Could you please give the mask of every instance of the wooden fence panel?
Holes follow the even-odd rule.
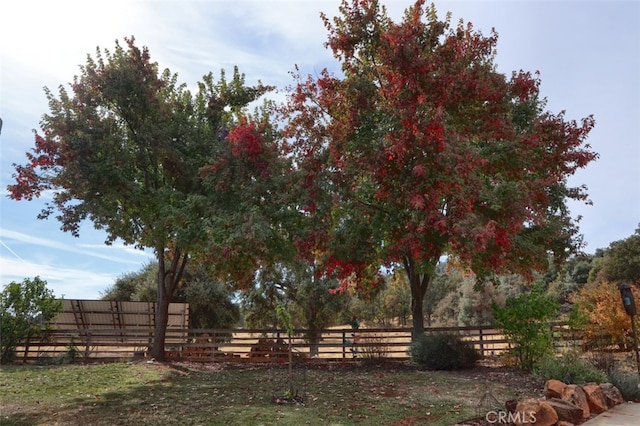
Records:
[[[290,342],[284,330],[262,329],[174,329],[167,330],[166,341],[166,353],[168,358],[205,362],[218,361],[242,361],[259,362],[288,359],[290,347],[292,358],[303,360],[319,359],[324,360],[371,359],[380,358],[398,360],[410,359],[411,328],[363,328],[355,332],[350,328],[323,329],[317,333],[317,341],[313,344],[305,337],[309,335],[308,330],[295,330]],[[32,339],[18,348],[17,358],[30,362],[49,362],[57,359],[62,360],[73,351],[83,360],[104,360],[118,358],[143,358],[153,339],[153,328],[81,329],[75,329],[55,329],[38,339]],[[459,333],[463,339],[471,342],[476,350],[484,357],[502,354],[510,347],[508,341],[499,329],[488,327],[438,327],[425,329],[425,333],[452,332]],[[554,340],[558,348],[579,344],[568,328],[554,325]]]

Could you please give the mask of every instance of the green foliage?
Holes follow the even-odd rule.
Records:
[[[234,328],[240,321],[240,310],[238,305],[234,303],[228,287],[210,275],[202,264],[192,262],[186,269],[179,287],[171,301],[189,303],[189,328]],[[102,300],[134,301],[157,302],[157,286],[158,262],[149,262],[138,271],[125,274],[117,279],[102,295]]]
[[[291,316],[288,311],[286,306],[282,305],[278,305],[276,308],[276,313],[278,321],[278,325],[286,330],[288,338],[294,336],[294,328]]]
[[[189,324],[191,328],[232,328],[238,325],[241,319],[240,309],[238,304],[234,301],[230,286],[221,281],[210,273],[203,263],[192,262],[185,272],[183,280],[174,300],[189,303]]]
[[[412,361],[421,368],[425,368],[431,370],[458,370],[472,367],[476,361],[480,359],[480,355],[473,347],[470,343],[464,341],[459,335],[452,333],[437,333],[433,334],[422,335],[417,341],[411,343],[411,351]]]
[[[50,112],[44,115],[34,149],[27,153],[27,165],[16,165],[15,184],[7,187],[15,200],[36,198],[46,190],[52,190],[53,198],[38,217],[47,218],[57,211],[63,230],[78,236],[81,223],[88,218],[97,229],[105,230],[107,245],[118,239],[127,244],[153,249],[160,267],[156,283],[158,302],[155,333],[151,353],[157,359],[163,359],[168,303],[176,291],[188,259],[203,253],[215,258],[218,277],[252,278],[258,261],[280,242],[274,229],[286,228],[279,223],[273,228],[271,212],[282,206],[281,200],[264,194],[283,192],[275,190],[272,177],[284,175],[271,167],[279,158],[266,113],[259,117],[260,126],[253,122],[247,111],[248,105],[273,88],[259,84],[255,87],[245,87],[244,77],[236,68],[229,82],[223,72],[216,83],[210,72],[199,85],[195,96],[168,70],[161,71],[157,63],[151,61],[149,49],[136,47],[134,38],[128,38],[125,46],[117,42],[114,51],[96,49],[94,57],[89,56],[68,89],[61,85],[57,94],[46,88]],[[248,194],[240,201],[229,196],[229,186],[234,194]]]
[[[325,227],[310,235],[327,255],[327,268],[340,274],[345,287],[357,280],[356,288],[376,281],[370,272],[379,270],[380,265],[403,265],[412,291],[413,336],[417,338],[424,329],[422,306],[437,263],[443,255],[455,255],[478,274],[510,270],[527,273],[547,265],[547,254],[554,251],[559,262],[581,245],[576,223],[568,212],[567,200],[585,200],[584,187],[567,187],[568,177],[598,157],[584,141],[595,123],[592,116],[579,122],[546,111],[538,77],[523,71],[513,73],[510,78],[496,71],[495,50],[498,40],[497,32],[484,35],[460,21],[456,27],[449,18],[439,19],[434,5],[418,1],[395,23],[379,1],[346,1],[335,18],[322,17],[329,33],[327,44],[343,67],[339,78],[328,72],[306,78],[296,75],[296,86],[285,113],[290,121],[287,130],[296,150],[306,155],[297,163],[309,173],[301,180],[309,196],[308,204],[315,204],[323,190],[310,182],[328,183],[333,193],[317,221]]]
[[[606,374],[591,363],[581,359],[578,351],[571,351],[564,354],[562,357],[558,358],[551,356],[547,356],[537,361],[534,366],[533,371],[534,376],[542,380],[556,379],[568,384],[583,384],[591,382],[602,383],[606,381]]]
[[[118,301],[132,301],[157,302],[157,283],[158,263],[154,261],[146,264],[138,271],[126,273],[117,278],[113,285],[107,288],[101,295],[101,300]]]
[[[603,267],[604,278],[610,281],[615,281],[619,282],[624,281],[630,283],[640,283],[640,226],[633,235],[623,240],[612,242],[606,252]]]
[[[633,372],[623,371],[619,369],[614,369],[608,376],[608,381],[618,388],[626,401],[631,401],[640,402],[640,374]]]
[[[14,358],[17,345],[23,340],[38,335],[47,328],[47,323],[55,317],[62,309],[62,302],[54,297],[53,292],[47,288],[47,283],[36,276],[33,280],[26,278],[20,283],[10,282],[0,294],[0,363],[8,363]]]
[[[558,310],[558,302],[550,297],[545,295],[540,286],[536,285],[527,293],[507,299],[504,308],[494,304],[494,315],[497,322],[514,346],[509,350],[515,356],[518,366],[523,369],[530,371],[538,360],[552,352],[553,348],[553,342],[551,324]]]

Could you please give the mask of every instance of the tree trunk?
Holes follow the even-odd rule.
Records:
[[[166,329],[168,321],[168,310],[170,301],[170,297],[167,292],[164,283],[164,273],[160,272],[158,276],[162,275],[162,283],[158,277],[158,291],[155,316],[154,338],[150,356],[156,360],[161,361],[165,359],[165,345]]]
[[[411,255],[404,258],[404,268],[408,278],[412,297],[411,302],[412,322],[411,339],[412,343],[416,342],[424,333],[424,320],[423,303],[425,295],[432,277],[432,274],[428,271],[435,271],[435,265],[437,261],[433,262],[433,267],[427,268],[427,273],[418,273],[417,268]]]
[[[317,357],[319,354],[319,345],[321,340],[321,336],[320,331],[314,328],[310,328],[308,332],[307,336],[310,346],[310,357]]]
[[[155,250],[158,255],[157,297],[154,328],[154,337],[152,347],[149,355],[157,361],[163,361],[165,358],[165,342],[169,305],[178,282],[181,278],[188,259],[187,255],[181,253],[178,248],[174,251],[170,266],[167,271],[165,267],[165,255],[164,248]]]

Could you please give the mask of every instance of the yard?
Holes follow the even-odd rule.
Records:
[[[162,364],[143,360],[138,362],[98,363],[90,364],[0,366],[0,424],[5,425],[129,425],[133,424],[170,425],[304,425],[448,425],[482,415],[492,407],[486,406],[486,391],[499,402],[528,395],[539,396],[543,385],[526,374],[501,366],[482,365],[470,370],[451,372],[419,371],[403,361],[377,363],[360,361],[306,363],[295,367],[290,382],[287,365],[242,363],[238,364],[178,363]],[[295,402],[295,394],[302,398]],[[294,383],[291,394],[289,383]]]

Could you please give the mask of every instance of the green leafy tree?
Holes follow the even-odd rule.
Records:
[[[377,0],[344,0],[334,20],[322,15],[329,35],[326,45],[342,65],[342,75],[338,77],[325,70],[317,77],[294,75],[296,84],[284,112],[289,119],[285,135],[292,143],[300,173],[299,185],[305,198],[299,205],[317,224],[307,238],[328,271],[338,274],[344,288],[360,290],[368,284],[381,281],[380,266],[399,266],[405,270],[412,297],[412,339],[424,334],[423,299],[435,275],[437,264],[443,255],[455,255],[479,276],[510,271],[528,274],[535,268],[547,269],[549,251],[559,263],[582,244],[575,221],[570,216],[565,200],[587,200],[583,187],[568,187],[567,178],[597,157],[584,142],[595,121],[590,116],[578,123],[544,110],[546,101],[540,98],[538,77],[526,72],[516,72],[509,78],[497,71],[494,61],[497,33],[485,36],[462,22],[454,28],[420,0],[408,9],[400,22],[393,22]]]
[[[228,286],[211,276],[204,265],[192,262],[187,267],[173,297],[173,302],[183,302],[189,304],[189,328],[233,328],[240,322],[240,308],[233,300],[233,295]],[[156,278],[158,273],[158,262],[150,262],[140,270],[125,274],[117,279],[114,284],[105,291],[102,296],[102,300],[123,301],[135,301],[154,302],[157,298]]]
[[[14,358],[17,345],[24,341],[28,341],[32,337],[40,335],[47,327],[47,323],[53,319],[62,309],[62,302],[56,299],[52,291],[47,288],[47,282],[37,277],[33,279],[24,279],[21,283],[13,282],[9,283],[0,294],[0,362],[5,363],[9,362]]]
[[[242,314],[248,327],[255,328],[272,328],[277,326],[277,320],[276,311],[278,306],[283,305],[287,305],[295,288],[295,278],[292,274],[292,271],[280,264],[274,264],[267,267],[263,267],[257,272],[254,284],[250,286],[240,293]]]
[[[532,287],[530,291],[519,296],[507,299],[504,307],[493,304],[494,316],[498,324],[510,340],[515,346],[511,349],[520,368],[531,371],[536,362],[553,351],[553,340],[551,324],[558,310],[558,304],[556,300],[546,295],[538,283]]]
[[[252,327],[265,328],[273,327],[277,322],[276,314],[278,307],[285,306],[294,326],[307,329],[306,338],[310,345],[310,351],[312,355],[317,354],[321,336],[321,330],[336,324],[341,312],[345,310],[347,299],[344,295],[332,294],[331,290],[337,286],[338,281],[316,276],[313,266],[299,261],[286,266],[282,264],[273,265],[269,268],[264,268],[259,271],[255,286],[241,295],[243,310],[247,324]]]
[[[192,263],[186,270],[183,282],[178,290],[176,299],[189,304],[189,318],[190,328],[199,328],[203,329],[210,328],[228,329],[236,327],[241,321],[240,307],[235,301],[233,289],[229,285],[210,275],[204,265]]]
[[[157,262],[149,262],[139,271],[126,273],[122,275],[115,280],[114,284],[107,288],[101,295],[101,300],[118,301],[130,301],[153,302],[157,301],[157,284],[158,266]]]
[[[621,282],[625,281],[631,284],[636,284],[640,286],[640,226],[633,235],[623,240],[612,242],[606,252],[603,267],[603,272],[605,280]]]
[[[204,77],[195,96],[168,70],[160,72],[158,64],[151,61],[148,49],[136,47],[131,37],[123,47],[117,42],[113,52],[96,50],[94,57],[89,56],[68,90],[61,86],[57,96],[46,88],[50,112],[42,117],[41,132],[35,134],[35,148],[27,154],[27,165],[16,165],[15,185],[8,185],[10,197],[17,200],[38,197],[45,190],[53,190],[53,199],[38,217],[46,218],[56,211],[63,230],[78,236],[81,223],[87,219],[107,234],[107,245],[120,238],[124,243],[153,249],[159,265],[157,279],[157,310],[154,337],[150,355],[163,360],[168,307],[180,281],[189,257],[201,247],[222,241],[237,242],[227,237],[236,230],[215,221],[215,198],[207,198],[212,188],[227,176],[218,176],[216,183],[209,172],[204,180],[202,169],[217,159],[216,153],[243,144],[242,136],[251,130],[244,115],[245,107],[271,89],[267,86],[245,87],[244,78],[236,69],[232,80],[227,82],[223,72],[219,82],[215,82],[211,74]],[[220,263],[236,261],[233,257],[212,253]]]
[[[383,312],[383,317],[388,323],[392,320],[398,320],[401,325],[406,325],[411,313],[410,308],[410,301],[411,297],[409,288],[406,282],[406,277],[401,271],[393,271],[392,275],[386,276],[387,286],[382,290],[378,296],[380,298]]]

